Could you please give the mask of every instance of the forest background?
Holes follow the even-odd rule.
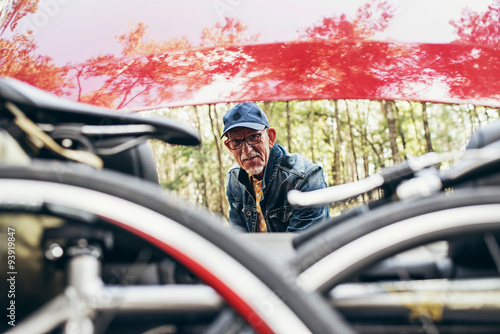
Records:
[[[268,117],[271,126],[277,129],[277,142],[290,152],[302,154],[323,167],[328,187],[362,179],[396,163],[431,152],[463,152],[472,133],[482,126],[499,118],[500,109],[469,105],[452,105],[404,101],[332,100],[306,101],[257,102]],[[222,117],[234,104],[229,103],[147,111],[146,115],[171,117],[192,126],[200,133],[202,144],[196,147],[173,146],[160,141],[152,141],[152,147],[156,158],[158,174],[162,187],[178,194],[189,201],[205,207],[227,219],[228,215],[228,202],[225,194],[226,172],[236,162],[220,137],[223,128]],[[331,207],[332,215],[336,215],[350,203],[345,202]],[[360,197],[354,202],[363,202],[368,198]]]

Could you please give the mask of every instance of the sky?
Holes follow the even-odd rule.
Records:
[[[218,22],[222,24],[224,16],[238,17],[249,26],[249,33],[261,33],[259,42],[268,43],[293,39],[298,36],[297,31],[319,22],[322,18],[341,12],[351,17],[359,6],[365,4],[367,0],[356,1],[308,0],[209,0],[205,1],[195,0],[172,1],[142,0],[142,2],[127,0],[39,0],[40,13],[26,16],[19,24],[19,29],[32,29],[36,38],[40,53],[49,55],[60,65],[70,61],[83,60],[95,55],[95,50],[105,53],[117,53],[121,48],[114,38],[127,32],[129,23],[146,22],[149,27],[148,31],[151,38],[161,40],[173,36],[178,37],[185,36],[194,44],[199,44],[202,27],[210,27]],[[387,30],[375,38],[412,42],[423,42],[438,43],[450,41],[454,38],[454,32],[448,21],[458,19],[465,6],[478,11],[484,11],[493,0],[394,0],[396,12]]]

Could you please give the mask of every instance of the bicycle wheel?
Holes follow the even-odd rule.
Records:
[[[341,221],[332,228],[328,229],[322,234],[302,245],[298,250],[296,258],[293,259],[292,265],[298,272],[302,272],[333,252],[367,234],[389,225],[411,218],[424,215],[429,213],[438,212],[450,209],[472,206],[494,204],[500,203],[500,188],[496,187],[479,187],[481,188],[461,189],[454,190],[452,194],[448,193],[442,193],[426,198],[422,198],[417,200],[396,202],[378,207],[373,210],[367,210],[360,215],[356,215],[351,219]]]
[[[253,250],[245,247],[244,242],[224,229],[218,220],[205,211],[188,205],[176,198],[162,193],[158,188],[149,183],[111,172],[87,170],[84,166],[56,163],[26,167],[0,167],[0,208],[10,216],[25,213],[37,216],[43,214],[68,221],[73,225],[84,226],[84,232],[77,232],[76,246],[80,246],[78,240],[88,237],[106,240],[105,233],[119,233],[121,251],[131,248],[130,254],[140,250],[140,245],[148,244],[155,260],[164,260],[166,254],[184,267],[200,281],[214,289],[248,324],[260,333],[281,332],[351,332],[350,327],[317,296],[304,293],[291,282],[284,279],[278,269],[259,258]],[[101,325],[110,319],[100,319],[99,314],[108,311],[118,312],[121,308],[137,310],[129,304],[96,303],[96,294],[85,299],[85,316],[76,319],[61,307],[72,303],[67,291],[42,310],[42,315],[34,314],[34,320],[26,320],[26,327],[20,321],[12,331],[33,333],[50,331],[71,320],[73,324],[87,324],[90,332],[100,328],[88,324],[88,319],[99,319]],[[153,306],[142,303],[148,313],[160,312],[169,307],[169,301],[154,299],[155,293],[163,293],[171,297],[164,286],[159,286],[160,290],[146,291],[152,300]],[[205,293],[207,308],[213,311],[218,304],[211,293],[198,286],[198,295]],[[141,291],[130,290],[128,297],[137,300]],[[84,285],[83,278],[69,277],[79,284]],[[121,255],[111,251],[107,259]],[[16,232],[21,225],[8,226]],[[87,230],[102,229],[97,234]],[[104,326],[106,332],[112,332],[108,326]],[[81,274],[84,278],[88,272],[83,270]],[[85,253],[83,259],[93,255]],[[88,266],[98,268],[93,263]]]
[[[500,306],[500,189],[492,187],[456,190],[453,194],[441,194],[417,201],[396,203],[341,223],[307,245],[307,249],[299,248],[299,256],[295,261],[298,274],[297,284],[304,290],[321,292],[324,298],[350,321],[360,333],[497,333],[500,329],[498,310]]]

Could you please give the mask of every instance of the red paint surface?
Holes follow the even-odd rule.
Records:
[[[466,9],[457,1],[444,2],[420,12],[412,1],[373,1],[353,3],[312,1],[307,5],[286,1],[276,2],[223,0],[185,4],[178,8],[169,2],[145,2],[141,6],[127,1],[87,1],[85,5],[78,1],[47,0],[33,7],[33,2],[18,1],[2,20],[0,74],[13,77],[73,100],[120,109],[143,109],[161,106],[175,106],[251,100],[262,101],[308,99],[370,99],[407,100],[500,106],[500,20],[500,0],[493,0],[480,8]],[[433,20],[417,19],[423,14],[432,16]],[[417,27],[411,20],[422,23]]]

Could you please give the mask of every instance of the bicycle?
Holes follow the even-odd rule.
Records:
[[[500,307],[500,186],[498,177],[500,126],[498,121],[474,133],[461,159],[447,170],[440,171],[434,166],[454,156],[430,154],[416,161],[408,161],[385,170],[360,182],[309,193],[289,193],[289,200],[297,205],[312,205],[344,200],[371,191],[382,193],[381,198],[331,219],[294,238],[293,243],[297,256],[291,260],[291,266],[296,274],[298,285],[305,290],[319,292],[351,321],[357,324],[357,331],[391,333],[395,332],[458,333],[466,332],[487,333],[500,331],[500,323],[497,316]]]
[[[10,266],[1,279],[11,279],[13,295],[2,302],[12,319],[12,324],[3,324],[9,333],[153,333],[248,333],[252,329],[260,333],[283,332],[324,332],[336,329],[340,332],[351,332],[349,326],[315,294],[304,293],[293,282],[284,280],[278,268],[260,258],[237,237],[226,230],[214,215],[161,190],[154,177],[152,160],[145,139],[158,138],[174,144],[195,145],[200,142],[196,132],[169,120],[156,120],[121,114],[80,104],[69,103],[11,79],[1,79],[0,84],[0,103],[3,163],[0,167],[0,220],[10,247],[5,253],[5,266]]]

